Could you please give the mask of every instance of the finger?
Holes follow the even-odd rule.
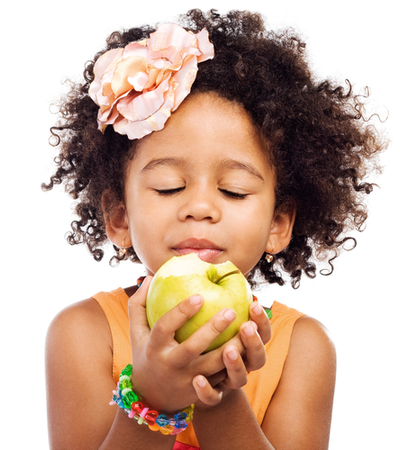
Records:
[[[130,336],[132,344],[148,336],[150,331],[148,324],[146,310],[146,299],[148,288],[150,284],[152,277],[148,275],[135,293],[128,301],[128,312],[130,327]]]
[[[237,349],[234,345],[229,345],[225,347],[223,355],[223,359],[227,372],[227,376],[223,383],[227,386],[232,389],[238,389],[247,384],[247,370],[245,365]]]
[[[236,318],[236,314],[232,309],[226,308],[220,311],[216,314],[196,331],[177,348],[174,356],[179,363],[183,365],[186,365],[205,351],[223,331],[225,331],[228,327]]]
[[[237,349],[241,355],[244,355],[246,349],[245,348],[241,339],[240,332],[239,332],[230,340],[225,344],[228,345],[232,345],[236,346]]]
[[[201,375],[199,375],[194,378],[192,383],[198,397],[198,399],[206,405],[211,406],[215,406],[221,401],[222,397],[222,391],[213,388],[205,377]]]
[[[260,303],[257,301],[250,304],[250,317],[253,322],[257,324],[258,330],[257,330],[264,344],[266,344],[271,338],[271,328],[269,319],[264,309]]]
[[[231,345],[235,346],[239,353],[239,354],[244,355],[246,350],[243,344],[239,333],[238,333],[226,343],[220,347],[216,349],[198,356],[200,357],[197,359],[198,365],[195,369],[196,369],[211,381],[213,375],[225,370],[225,367],[223,359],[223,354],[226,346]],[[217,384],[210,381],[211,385],[214,386]],[[223,380],[221,378],[218,382]]]
[[[266,361],[266,352],[264,344],[257,330],[256,323],[250,321],[243,324],[240,329],[240,336],[243,344],[246,350],[244,357],[245,362],[247,371],[252,371],[260,369],[264,365]]]
[[[216,373],[210,376],[206,376],[207,379],[210,384],[214,389],[215,387],[215,386],[221,383],[225,380],[227,376],[227,372],[225,366],[224,366],[222,361],[222,357],[221,356],[221,360],[223,367],[223,369]]]
[[[151,338],[150,345],[159,346],[165,346],[165,343],[174,339],[175,332],[200,310],[204,302],[203,296],[198,295],[194,295],[186,299],[185,299],[161,317],[154,325],[151,331]]]

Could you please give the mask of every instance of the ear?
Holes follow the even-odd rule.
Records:
[[[126,210],[124,205],[121,201],[119,204],[113,204],[110,192],[105,192],[102,197],[102,207],[106,230],[107,235],[111,242],[118,247],[123,248],[130,247],[132,243],[129,230],[129,225]]]
[[[276,210],[273,218],[271,226],[269,239],[266,248],[266,252],[272,254],[276,254],[282,251],[289,245],[295,221],[296,213],[295,205],[291,205],[284,210]]]

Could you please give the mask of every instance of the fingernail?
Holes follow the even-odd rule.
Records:
[[[243,331],[247,336],[251,336],[255,334],[255,330],[253,324],[250,323],[244,327]]]
[[[196,379],[196,383],[200,388],[204,388],[206,385],[206,381],[203,377],[199,377]]]
[[[237,359],[238,357],[238,353],[236,349],[237,348],[233,348],[227,352],[227,355],[229,359],[233,361]]]
[[[259,314],[261,314],[263,310],[262,309],[261,305],[257,302],[254,302],[255,305],[253,307],[253,312],[258,315]]]
[[[195,295],[190,298],[190,303],[195,306],[196,306],[202,303],[203,299],[200,295]]]
[[[223,314],[224,318],[229,321],[235,319],[236,315],[234,311],[230,309],[226,309]]]

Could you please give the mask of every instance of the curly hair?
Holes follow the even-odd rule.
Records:
[[[365,96],[354,94],[350,82],[344,87],[329,80],[316,81],[311,73],[305,56],[305,45],[292,29],[276,32],[266,30],[262,16],[248,12],[232,11],[222,16],[214,10],[204,13],[198,10],[192,10],[180,17],[180,23],[185,29],[196,33],[205,27],[215,48],[215,58],[201,64],[191,91],[201,93],[213,92],[243,106],[268,143],[269,156],[277,174],[276,209],[296,207],[296,219],[290,244],[269,263],[263,257],[247,278],[254,287],[260,278],[270,283],[284,284],[282,270],[289,275],[293,287],[298,287],[303,273],[312,278],[316,276],[316,262],[326,260],[332,273],[332,262],[349,239],[356,246],[356,240],[347,234],[352,230],[362,231],[368,213],[362,199],[373,190],[373,184],[363,181],[372,169],[379,169],[377,157],[387,144],[364,115]],[[147,37],[155,28],[145,26],[114,33],[107,39],[107,47],[85,66],[84,83],[71,83],[70,93],[61,101],[59,108],[60,122],[51,129],[53,146],[59,147],[59,154],[55,159],[58,168],[48,184],[41,185],[44,190],[51,190],[55,184],[64,183],[66,191],[77,201],[75,211],[79,219],[72,222],[72,230],[66,238],[70,244],[86,244],[96,260],[101,260],[104,255],[103,247],[107,240],[104,215],[124,199],[124,175],[127,162],[134,156],[135,142],[107,127],[103,135],[97,128],[98,107],[88,95],[88,89],[94,78],[93,69],[95,62],[104,52]],[[113,200],[108,211],[102,211],[102,196],[107,192]],[[128,251],[129,259],[139,261],[132,246]],[[118,262],[119,256],[114,256],[110,262]]]

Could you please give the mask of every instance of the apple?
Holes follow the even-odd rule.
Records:
[[[236,313],[236,320],[212,342],[206,351],[213,350],[229,340],[238,332],[241,324],[249,320],[249,306],[253,300],[250,287],[245,277],[234,264],[229,261],[221,264],[213,264],[203,261],[195,254],[188,254],[181,256],[175,256],[161,266],[155,275],[149,287],[146,301],[147,319],[151,329],[158,319],[182,301],[195,294],[200,294],[204,299],[203,308],[176,331],[175,339],[180,343],[189,337],[219,311],[225,308],[232,308]]]

